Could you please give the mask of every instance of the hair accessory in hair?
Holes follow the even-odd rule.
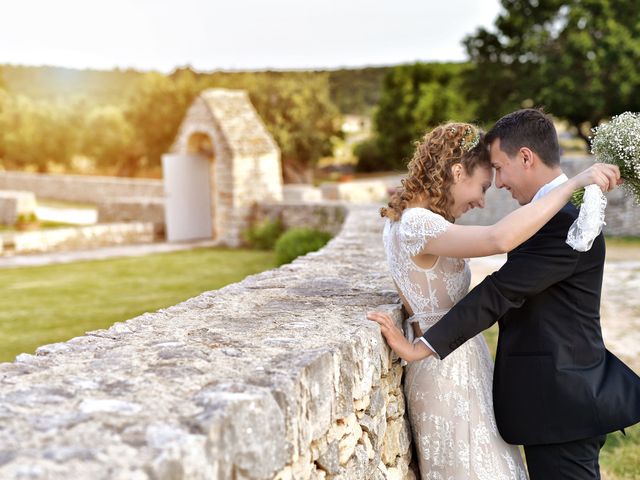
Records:
[[[478,131],[471,126],[467,126],[464,132],[464,134],[460,142],[460,147],[466,152],[470,151],[477,146],[480,140],[480,135]]]

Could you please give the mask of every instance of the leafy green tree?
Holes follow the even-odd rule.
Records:
[[[166,153],[174,140],[181,122],[189,106],[199,91],[198,83],[191,72],[185,71],[183,75],[173,78],[157,73],[149,73],[138,79],[128,96],[124,113],[124,118],[133,130],[134,141],[138,144],[130,150],[131,154],[112,160],[118,164],[117,174],[123,176],[134,176],[141,168],[160,165],[162,154]],[[111,112],[111,121],[118,123],[123,132],[128,128]]]
[[[72,156],[77,149],[78,137],[77,130],[73,128],[73,111],[68,105],[59,102],[35,101],[21,95],[17,96],[6,95],[3,102],[0,125],[4,125],[3,134],[3,164],[9,168],[34,168],[40,172],[46,172],[51,163],[68,164]]]
[[[535,2],[523,0],[501,0],[503,10],[496,20],[494,33],[482,28],[464,40],[474,68],[467,78],[468,92],[477,92],[480,103],[478,112],[483,120],[491,121],[510,110],[524,106],[544,106],[548,112],[567,120],[584,140],[588,142],[589,129],[604,119],[627,110],[640,110],[640,32],[636,0],[542,0]]]
[[[4,90],[0,88],[0,166],[5,168],[6,145],[5,138],[9,129],[10,121],[9,114],[8,116],[7,111],[10,99],[9,94]]]
[[[49,67],[31,67],[5,66],[6,79],[11,91],[10,106],[16,102],[14,95],[22,95],[22,101],[29,105],[54,105],[65,106],[66,131],[79,133],[80,141],[74,153],[81,153],[93,157],[100,169],[125,176],[134,176],[149,167],[159,167],[161,156],[170,148],[187,108],[202,89],[213,87],[221,87],[247,90],[256,109],[281,149],[286,179],[292,181],[309,180],[312,168],[321,157],[332,154],[333,139],[340,134],[340,113],[332,101],[330,78],[328,72],[233,72],[197,73],[188,67],[178,69],[170,75],[115,70],[110,72],[82,71]],[[20,137],[27,123],[26,118],[38,114],[30,108],[18,113],[18,131],[9,123],[8,134],[16,146],[28,137]],[[45,132],[47,121],[32,123],[32,137]],[[24,167],[27,154],[13,150],[20,158],[14,157],[16,169]],[[377,70],[365,75],[367,85],[374,89]],[[355,71],[342,77],[343,83],[340,89],[344,95],[346,78],[359,75]],[[0,131],[0,147],[6,135]],[[30,148],[37,148],[37,142]]]
[[[259,77],[255,79],[255,86],[249,89],[251,99],[257,111],[278,144],[281,150],[285,181],[294,182],[310,182],[312,169],[319,159],[332,154],[332,138],[340,134],[340,113],[330,99],[328,80],[326,76],[308,75],[304,79]]]
[[[357,172],[371,172],[380,171],[383,167],[387,165],[386,160],[380,150],[377,138],[372,137],[364,140],[356,144],[353,148],[353,154],[358,160],[356,167]]]
[[[327,74],[300,72],[261,72],[251,73],[216,74],[203,80],[206,87],[238,88],[247,90],[253,105],[281,150],[285,181],[293,183],[311,181],[312,169],[319,159],[332,153],[332,140],[341,134],[340,114],[337,108],[331,100]]]
[[[342,113],[357,114],[365,115],[370,113],[372,109],[376,106],[380,99],[384,77],[392,67],[369,67],[358,69],[341,69],[328,72],[331,99],[336,105]]]
[[[141,142],[137,141],[135,130],[127,120],[122,109],[113,105],[95,107],[87,116],[79,148],[80,152],[94,160],[98,169],[112,173],[120,172],[131,166],[144,156],[143,146]]]
[[[466,99],[462,90],[462,77],[469,65],[463,64],[416,63],[416,64],[396,67],[390,71],[385,78],[380,102],[374,118],[374,122],[379,150],[386,163],[378,169],[403,169],[414,150],[414,143],[430,128],[449,120],[466,121],[473,120],[475,113],[475,102]]]

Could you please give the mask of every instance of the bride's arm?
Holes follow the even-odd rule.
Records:
[[[613,189],[619,181],[620,177],[618,167],[606,164],[595,164],[552,190],[542,198],[519,208],[491,226],[467,226],[451,224],[445,232],[425,243],[419,254],[464,258],[486,256],[510,251],[531,237],[555,215],[569,200],[574,191],[591,184],[597,184],[604,192]]]

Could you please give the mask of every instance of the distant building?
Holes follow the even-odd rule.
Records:
[[[165,203],[167,238],[171,241],[204,238],[218,239],[223,243],[234,246],[240,244],[242,231],[247,227],[252,205],[256,202],[282,201],[282,170],[279,148],[250,102],[247,92],[239,90],[210,89],[201,93],[189,108],[181,125],[170,153],[163,156],[164,181],[166,198]]]

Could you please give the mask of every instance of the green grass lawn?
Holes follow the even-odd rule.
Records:
[[[276,267],[275,254],[269,251],[214,249],[207,248],[181,252],[58,265],[0,270],[0,361],[12,361],[18,353],[31,353],[40,345],[67,340],[91,330],[109,327],[115,322],[129,319],[142,313],[173,305],[206,291],[216,289],[241,280],[248,275]]]
[[[640,424],[632,427],[626,430],[626,437],[619,432],[613,433],[608,435],[607,441],[601,453],[601,471],[603,480],[640,480]],[[498,334],[498,329],[497,324],[483,333],[492,354],[494,357]]]
[[[622,236],[606,236],[606,245],[613,247],[640,247],[640,237]]]

